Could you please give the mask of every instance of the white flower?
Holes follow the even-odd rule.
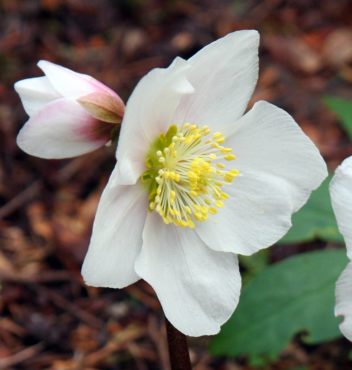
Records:
[[[30,118],[18,134],[17,143],[21,149],[29,154],[46,159],[72,157],[92,151],[105,144],[110,140],[110,135],[116,124],[120,123],[124,113],[124,104],[118,95],[109,88],[90,76],[74,72],[68,69],[46,61],[41,61],[37,64],[44,72],[45,76],[18,81],[14,86],[22,101],[25,110]]]
[[[188,335],[197,336],[217,333],[224,322],[230,317],[238,302],[241,285],[237,254],[250,255],[263,248],[270,246],[283,236],[291,226],[291,215],[305,203],[310,194],[327,175],[326,165],[315,146],[286,112],[266,102],[259,102],[247,113],[243,115],[256,83],[258,71],[258,50],[259,36],[256,31],[238,31],[208,45],[187,61],[178,58],[166,69],[154,69],[139,82],[127,104],[117,151],[117,164],[104,191],[97,211],[90,246],[82,268],[82,273],[87,285],[122,288],[142,278],[154,288],[167,318],[178,329]]]
[[[348,339],[352,341],[352,256],[352,156],[343,161],[341,165],[337,169],[330,185],[330,192],[333,209],[336,217],[339,229],[345,239],[347,250],[347,255],[350,261],[338,280],[336,286],[336,297],[335,316],[344,316],[344,320],[340,325],[340,330]]]

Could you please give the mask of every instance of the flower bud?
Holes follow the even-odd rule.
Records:
[[[54,159],[67,158],[87,153],[104,145],[109,141],[121,122],[124,114],[124,104],[120,97],[112,90],[92,77],[87,75],[77,73],[68,69],[47,61],[41,61],[37,64],[43,71],[45,76],[18,81],[15,85],[15,89],[20,96],[24,108],[29,118],[19,133],[17,139],[17,144],[27,153],[41,158]]]

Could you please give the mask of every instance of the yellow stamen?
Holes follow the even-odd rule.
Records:
[[[236,158],[231,149],[221,145],[226,139],[224,135],[219,132],[211,133],[207,126],[200,127],[194,124],[186,123],[179,128],[172,124],[166,134],[161,134],[152,145],[146,157],[146,163],[147,169],[141,177],[148,188],[149,194],[149,210],[158,212],[166,224],[174,224],[181,227],[195,228],[195,221],[206,221],[209,215],[215,215],[218,208],[224,207],[224,203],[230,196],[221,188],[225,185],[231,183],[239,174],[239,170],[232,168],[226,169],[226,161],[231,161]]]

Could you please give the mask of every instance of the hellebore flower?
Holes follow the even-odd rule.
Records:
[[[259,36],[256,31],[238,31],[211,43],[188,60],[177,58],[167,69],[153,69],[138,83],[127,104],[117,150],[117,164],[102,195],[95,219],[91,241],[82,269],[83,278],[88,285],[116,288],[122,288],[143,278],[154,288],[168,320],[180,331],[191,336],[214,334],[233,312],[238,302],[241,284],[237,254],[250,255],[263,248],[270,246],[283,236],[291,226],[291,215],[305,203],[310,194],[327,175],[326,166],[317,149],[288,113],[264,101],[259,102],[247,113],[243,115],[256,83],[258,71],[258,50]]]
[[[352,156],[343,161],[341,165],[337,168],[330,185],[330,194],[333,208],[339,229],[345,239],[347,251],[347,255],[350,261],[345,269],[342,273],[337,282],[335,296],[336,294],[335,316],[344,316],[344,320],[340,325],[340,329],[345,337],[352,341],[352,255]]]
[[[19,132],[17,139],[18,146],[25,152],[34,156],[49,159],[56,159],[72,157],[92,151],[104,145],[110,140],[112,131],[121,121],[124,113],[124,104],[118,95],[112,90],[90,76],[78,73],[47,61],[40,61],[38,65],[46,75],[42,77],[30,78],[16,82],[14,86],[22,101],[23,107],[30,118]]]

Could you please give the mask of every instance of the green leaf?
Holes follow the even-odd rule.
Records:
[[[335,112],[341,121],[342,124],[348,134],[350,139],[352,139],[352,101],[350,100],[340,98],[331,96],[326,96],[324,99],[325,104],[334,112]]]
[[[293,216],[292,221],[293,226],[285,236],[280,241],[280,243],[293,243],[310,241],[316,239],[321,239],[326,241],[343,242],[343,238],[339,232],[331,205],[329,191],[329,184],[331,180],[331,176],[329,176],[318,189],[314,191],[305,206]]]
[[[244,285],[252,278],[266,268],[269,263],[269,249],[263,249],[251,256],[247,256],[241,255],[238,256],[241,266],[245,268],[245,270],[242,274],[242,280]]]
[[[244,355],[248,356],[252,362],[259,364],[259,359],[274,359],[286,347],[293,335],[299,333],[303,334],[302,338],[305,343],[315,344],[331,340],[341,336],[338,327],[338,319],[334,317],[334,293],[336,280],[347,263],[345,250],[326,250],[310,252],[292,257],[284,261],[270,266],[255,276],[242,292],[238,308],[228,322],[223,326],[221,332],[211,341],[210,350],[213,355],[220,355],[233,356]]]

